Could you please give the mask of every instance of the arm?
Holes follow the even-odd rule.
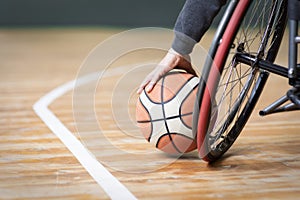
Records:
[[[144,87],[148,93],[151,91],[158,80],[165,74],[176,67],[179,67],[186,70],[187,72],[192,74],[196,74],[192,67],[190,62],[189,55],[191,53],[194,46],[199,41],[210,26],[214,18],[217,14],[222,6],[226,3],[226,0],[187,0],[183,8],[178,17],[174,28],[175,36],[172,47],[156,68],[146,77],[140,86],[137,92],[139,94],[143,91]]]
[[[191,53],[193,48],[196,43],[198,43],[210,26],[213,20],[218,13],[221,8],[226,2],[226,0],[187,0],[185,3],[183,8],[178,17],[174,28],[175,34],[175,38],[173,42],[172,47],[175,51],[182,55],[187,55]]]

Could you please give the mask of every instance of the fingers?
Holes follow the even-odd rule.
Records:
[[[147,93],[151,92],[154,87],[156,83],[155,81],[150,81],[152,82],[149,82],[145,88],[145,89]]]
[[[138,94],[141,94],[142,92],[151,82],[153,78],[155,73],[156,73],[156,69],[155,69],[149,74],[148,74],[139,87],[137,91]],[[151,91],[154,86],[153,83],[149,86],[148,90]]]
[[[193,68],[191,64],[188,60],[183,58],[182,60],[181,58],[176,67],[176,68],[180,69],[184,69],[186,72],[194,75],[197,76],[197,74],[195,70]]]
[[[147,76],[143,82],[142,82],[137,91],[138,94],[141,94],[143,90],[148,84],[150,81]]]
[[[160,72],[156,69],[154,70],[147,76],[139,87],[137,91],[138,94],[141,94],[144,88],[145,89],[147,93],[148,91],[148,93],[152,91],[154,87],[159,80],[161,76],[160,77],[161,72]]]
[[[195,71],[192,67],[191,65],[189,56],[184,57],[174,51],[169,51],[161,61],[157,67],[147,76],[139,87],[137,91],[138,94],[141,94],[144,88],[147,92],[151,92],[156,84],[162,76],[164,76],[166,73],[175,68],[183,69],[189,73],[193,74],[193,75],[197,76],[196,72]]]
[[[192,74],[195,76],[198,76],[196,71],[194,70],[192,66],[186,66],[183,65],[175,67],[175,69],[182,69],[186,71],[187,73]]]

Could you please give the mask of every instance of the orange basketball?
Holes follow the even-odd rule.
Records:
[[[193,75],[180,71],[171,71],[161,78],[150,93],[148,93],[144,90],[141,94],[137,102],[136,111],[136,118],[137,124],[146,139],[157,148],[167,153],[174,154],[180,154],[189,152],[194,150],[197,148],[196,137],[192,132],[192,118],[194,103],[196,97],[197,87],[199,82],[199,78]]]

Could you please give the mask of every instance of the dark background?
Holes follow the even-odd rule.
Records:
[[[185,1],[186,0],[0,0],[0,26],[4,27],[11,26],[54,26],[77,25],[108,26],[131,27],[152,26],[169,27],[173,27],[176,19]]]

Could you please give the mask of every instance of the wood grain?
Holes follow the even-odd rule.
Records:
[[[50,108],[66,126],[70,130],[77,136],[84,141],[100,161],[104,161],[111,172],[139,199],[297,199],[300,194],[300,139],[299,135],[300,125],[299,111],[262,117],[257,112],[285,93],[289,87],[286,80],[272,75],[256,108],[248,124],[237,141],[225,156],[217,162],[210,164],[200,161],[195,151],[179,159],[175,159],[153,149],[147,142],[138,137],[138,134],[126,120],[122,126],[131,131],[131,141],[115,124],[111,108],[111,92],[107,89],[116,86],[117,81],[121,80],[122,75],[102,79],[103,83],[96,90],[96,113],[106,137],[113,145],[101,144],[101,136],[88,131],[96,128],[89,125],[89,114],[82,126],[85,131],[78,133],[74,122],[71,91],[53,103]],[[110,199],[60,141],[33,112],[32,106],[39,98],[59,85],[76,78],[79,67],[92,48],[108,37],[122,30],[111,30],[96,28],[81,29],[77,28],[61,29],[0,29],[0,116],[0,199]],[[115,62],[112,68],[161,57],[161,52],[148,53],[143,57],[137,52]],[[286,36],[277,62],[284,65],[287,61]],[[213,34],[209,31],[201,45],[207,49]],[[130,110],[134,109],[135,94],[131,93]],[[116,110],[123,108],[120,101],[115,101]],[[84,114],[87,108],[83,106],[77,112]],[[133,84],[128,82],[124,87],[129,87]],[[82,102],[86,98],[82,95]],[[142,163],[138,167],[135,163]]]

